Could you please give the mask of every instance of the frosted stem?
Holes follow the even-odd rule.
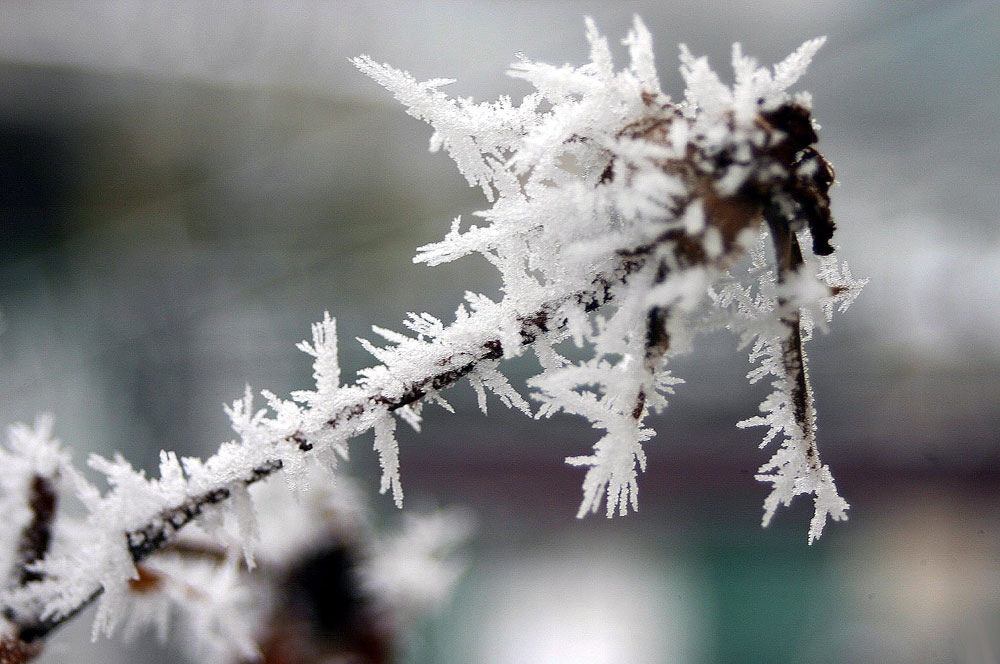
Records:
[[[806,454],[810,470],[819,471],[820,463],[816,439],[815,412],[811,387],[808,378],[807,362],[801,332],[801,315],[797,307],[781,316],[780,321],[787,329],[781,341],[782,363],[788,383],[794,418],[807,444]],[[795,272],[805,264],[796,233],[791,232],[787,222],[777,220],[770,210],[764,210],[774,244],[779,285],[786,283],[791,273]],[[779,310],[785,311],[789,305],[787,298],[778,297]]]
[[[30,569],[31,565],[43,558],[49,547],[53,520],[58,499],[58,495],[49,478],[35,474],[28,490],[27,505],[33,517],[22,532],[18,548],[18,556],[13,577],[14,582],[20,586],[41,579],[41,574]]]
[[[391,398],[378,386],[372,388],[362,397],[343,407],[325,423],[333,431],[348,426],[351,421],[373,410],[394,411],[418,401],[428,394],[449,387],[474,371],[484,362],[497,360],[505,356],[503,345],[493,329],[477,344],[478,352],[471,356],[467,353],[460,354],[463,361],[455,361],[459,353],[443,362],[443,371],[411,380],[399,397]],[[642,268],[655,246],[656,242],[617,252],[620,264],[611,273],[594,278],[588,287],[565,296],[543,302],[529,312],[517,317],[520,322],[519,343],[521,347],[530,346],[542,334],[560,329],[566,323],[556,315],[563,305],[572,302],[588,311],[593,311],[611,301],[615,284]],[[220,486],[190,497],[173,507],[162,510],[141,527],[124,533],[132,559],[137,562],[170,544],[178,531],[197,517],[208,507],[228,500],[231,495],[230,489]],[[41,639],[54,629],[74,616],[100,596],[103,588],[95,587],[94,592],[77,606],[66,612],[43,619],[36,616],[11,615],[11,620],[18,626],[20,639],[27,643]],[[250,470],[242,479],[243,484],[251,485],[282,469],[281,459],[273,459]],[[293,434],[283,441],[295,443],[304,454],[313,449],[300,434]],[[5,606],[4,613],[12,613]]]

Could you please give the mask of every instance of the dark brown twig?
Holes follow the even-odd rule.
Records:
[[[43,559],[49,548],[52,536],[52,529],[58,502],[58,494],[53,485],[53,478],[34,474],[27,491],[26,501],[32,517],[21,533],[11,580],[16,587],[23,587],[31,583],[41,581],[44,576],[32,567]],[[0,664],[29,661],[41,651],[41,644],[33,644],[34,638],[26,637],[22,627],[17,637],[6,638],[0,641]],[[17,624],[17,615],[8,607],[4,607],[2,612],[5,618]]]
[[[58,499],[58,495],[50,478],[35,474],[28,489],[27,504],[33,518],[22,532],[18,548],[17,560],[15,567],[14,581],[19,587],[41,579],[43,575],[31,569],[32,565],[42,559],[47,551],[51,540],[51,533]]]

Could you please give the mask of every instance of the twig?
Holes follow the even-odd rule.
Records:
[[[52,484],[51,478],[36,474],[32,479],[28,492],[27,505],[32,514],[32,519],[23,531],[19,543],[17,561],[15,567],[14,581],[19,587],[41,579],[41,574],[31,568],[33,564],[43,559],[51,541],[51,532],[58,496]]]
[[[473,371],[481,362],[503,358],[504,350],[501,340],[495,336],[488,336],[477,345],[478,351],[472,355],[453,356],[444,361],[440,372],[411,381],[397,398],[389,397],[381,386],[372,387],[365,395],[340,409],[325,425],[336,431],[361,415],[376,409],[394,411],[418,401],[429,393],[449,387]],[[588,288],[569,295],[544,302],[530,313],[519,317],[520,324],[519,334],[521,347],[530,346],[541,334],[558,329],[564,324],[556,314],[565,303],[573,301],[591,312],[612,300],[614,284],[624,281],[645,264],[646,257],[654,250],[655,242],[632,249],[619,251],[620,265],[612,274],[595,278]],[[178,505],[161,511],[141,527],[124,533],[133,562],[138,562],[170,543],[178,531],[201,514],[206,507],[224,502],[231,497],[231,490],[222,486],[188,498]],[[97,587],[78,605],[64,613],[46,618],[13,616],[21,640],[30,643],[37,641],[77,614],[101,595],[103,588]],[[283,468],[281,459],[273,459],[252,469],[241,481],[247,487]],[[298,431],[280,442],[296,443],[305,454],[312,449]]]
[[[816,436],[812,390],[809,384],[801,330],[801,316],[799,307],[788,307],[787,297],[778,297],[778,309],[786,312],[779,319],[786,331],[781,341],[781,358],[783,367],[789,383],[789,393],[792,404],[794,418],[801,430],[803,438],[807,444],[806,454],[810,469],[818,472],[820,465]],[[782,223],[770,209],[764,212],[775,247],[778,284],[786,284],[789,276],[805,264],[798,239],[786,223]]]

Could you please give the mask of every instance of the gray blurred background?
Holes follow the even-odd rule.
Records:
[[[430,132],[346,61],[361,52],[408,70],[418,78],[456,77],[450,93],[486,98],[527,93],[524,84],[501,75],[517,51],[554,64],[586,61],[582,16],[589,13],[617,46],[637,12],[653,32],[663,87],[679,98],[676,43],[708,56],[725,78],[733,40],[769,64],[817,34],[830,36],[800,87],[813,92],[823,151],[836,166],[840,185],[832,191],[841,253],[870,284],[853,308],[810,346],[823,452],[852,508],[850,522],[829,525],[820,543],[806,547],[809,500],[781,512],[767,531],[758,527],[765,488],[751,477],[771,453],[757,449],[760,431],[737,431],[733,423],[754,413],[768,387],[746,385],[747,354],[722,334],[676,362],[675,374],[686,379],[647,447],[649,470],[640,478],[641,513],[624,519],[573,519],[583,471],[564,465],[564,456],[587,453],[597,434],[570,417],[535,423],[492,402],[489,419],[479,414],[467,385],[450,392],[457,415],[430,408],[422,435],[402,431],[402,473],[409,506],[462,503],[477,511],[480,526],[469,571],[449,609],[425,623],[405,655],[407,662],[547,663],[800,662],[997,662],[1000,646],[1000,228],[997,223],[1000,85],[1000,11],[995,3],[813,2],[327,2],[5,2],[0,9],[0,423],[31,420],[42,410],[55,413],[57,433],[82,463],[88,453],[121,451],[137,465],[151,467],[160,448],[204,456],[232,435],[220,406],[241,394],[245,383],[281,394],[310,385],[309,359],[293,348],[327,309],[339,319],[345,378],[372,362],[352,339],[376,325],[397,329],[407,311],[426,311],[449,320],[465,289],[496,293],[496,281],[486,263],[472,259],[434,269],[411,264],[414,247],[443,237],[451,218],[486,206],[443,155],[426,152]],[[43,661],[172,661],[171,649],[88,641],[89,621],[83,617],[57,635]],[[365,439],[355,441],[350,469],[376,487],[376,460]],[[385,497],[375,499],[389,524],[397,517]],[[528,363],[511,368],[522,384]]]

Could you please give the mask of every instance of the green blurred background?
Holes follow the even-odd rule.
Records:
[[[571,417],[534,422],[493,402],[486,419],[464,385],[448,394],[458,414],[429,409],[423,433],[401,432],[403,480],[409,506],[464,503],[479,515],[468,573],[447,610],[426,622],[406,653],[406,662],[558,663],[996,662],[1000,648],[1000,233],[999,225],[1000,12],[995,3],[815,2],[327,2],[3,2],[0,9],[0,423],[55,413],[58,436],[82,459],[119,450],[138,465],[151,467],[161,447],[203,456],[232,436],[220,405],[242,394],[244,382],[282,394],[310,385],[309,359],[293,348],[326,309],[338,317],[346,376],[372,362],[352,339],[378,325],[397,329],[407,311],[427,311],[448,320],[466,290],[496,293],[492,270],[476,258],[432,269],[410,263],[415,247],[442,237],[452,218],[486,206],[444,156],[426,152],[430,132],[346,61],[361,52],[411,71],[417,78],[456,77],[451,93],[486,98],[528,91],[501,74],[517,52],[554,64],[586,60],[582,15],[591,15],[616,46],[638,12],[654,33],[663,88],[680,97],[675,44],[685,42],[726,76],[731,42],[770,64],[816,34],[830,37],[800,87],[813,92],[823,151],[836,166],[840,185],[832,191],[842,254],[870,284],[855,306],[810,346],[823,452],[852,508],[850,522],[829,525],[820,543],[807,548],[808,500],[781,512],[767,531],[758,526],[765,489],[752,476],[770,452],[758,450],[759,432],[735,430],[734,422],[753,414],[767,387],[746,385],[747,355],[721,334],[677,362],[673,373],[686,379],[647,446],[649,469],[640,479],[641,513],[624,519],[574,519],[582,474],[562,458],[587,452],[597,435]],[[174,661],[176,652],[143,642],[86,644],[90,624],[84,617],[57,635],[42,661]],[[366,439],[353,444],[351,470],[374,488],[377,462]],[[375,498],[389,524],[397,517],[387,498]],[[521,386],[531,365],[515,362],[511,372]]]

